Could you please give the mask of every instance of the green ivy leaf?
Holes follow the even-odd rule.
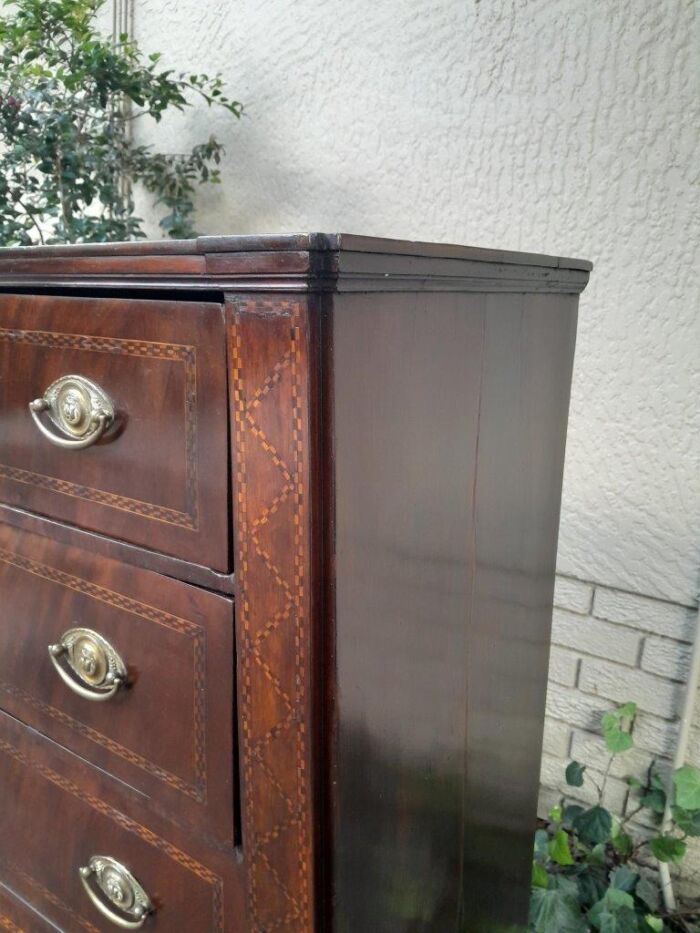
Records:
[[[533,886],[546,889],[548,887],[549,879],[546,869],[541,864],[536,861],[533,861],[532,868],[532,884]]]
[[[566,782],[569,786],[576,787],[581,787],[584,782],[584,773],[587,768],[576,761],[572,761],[567,767],[565,773]]]
[[[546,858],[548,853],[549,836],[545,829],[539,829],[535,832],[534,843],[534,853],[535,857],[541,860]]]
[[[602,898],[588,911],[588,919],[593,927],[598,930],[626,931],[629,929],[629,911],[634,917],[634,899],[629,893],[615,888],[608,888]],[[634,933],[638,933],[636,926],[631,928]]]
[[[602,866],[606,865],[606,847],[605,843],[599,843],[594,846],[587,858],[587,861],[591,864]]]
[[[578,897],[579,903],[584,910],[588,910],[603,897],[607,889],[607,880],[603,871],[593,868],[587,867],[586,869],[577,873],[576,877],[576,881],[578,889]]]
[[[566,828],[573,828],[573,823],[578,816],[583,813],[585,808],[579,805],[572,804],[565,806],[562,815],[562,825]]]
[[[614,754],[618,754],[627,751],[633,747],[633,740],[630,734],[622,731],[615,725],[609,728],[604,727],[604,739],[609,750]]]
[[[634,908],[634,902],[633,897],[627,892],[618,888],[610,887],[606,893],[605,899],[608,909],[613,910],[617,910],[623,908]]]
[[[562,807],[557,805],[551,808],[548,815],[549,819],[552,823],[557,823],[561,822],[562,814]]]
[[[600,933],[639,933],[638,916],[633,908],[626,907],[613,912],[604,912],[601,916]]]
[[[685,810],[678,806],[673,806],[672,811],[673,819],[679,829],[687,835],[695,837],[700,836],[700,809],[692,810]]]
[[[627,703],[613,711],[605,713],[602,718],[602,727],[603,735],[606,745],[611,753],[616,754],[626,751],[633,747],[633,741],[630,732],[636,713],[636,703]]]
[[[666,784],[662,777],[657,771],[653,771],[650,778],[650,786],[654,789],[666,791]]]
[[[634,892],[640,879],[640,875],[630,869],[626,865],[622,865],[611,871],[609,878],[611,888],[618,889],[631,894]]]
[[[533,889],[530,905],[529,926],[530,933],[587,933],[588,927],[581,913],[576,894],[566,889],[556,888],[545,890],[538,887]]]
[[[658,885],[656,884],[646,876],[642,876],[639,881],[635,890],[636,895],[650,910],[655,911],[659,910],[660,900],[660,891]]]
[[[685,810],[696,810],[700,809],[700,771],[696,768],[690,765],[686,765],[676,771],[673,777],[673,781],[675,785],[675,804]]]
[[[628,834],[624,833],[619,825],[615,824],[613,828],[612,839],[613,848],[616,853],[623,858],[627,858],[632,852],[634,845],[632,838]]]
[[[570,851],[568,834],[563,830],[558,830],[549,843],[548,852],[551,859],[556,863],[562,866],[569,866],[574,864],[574,860]]]
[[[664,927],[663,920],[650,914],[644,916],[644,921],[649,930],[653,933],[663,933]]]
[[[678,864],[682,861],[686,853],[687,847],[686,843],[671,834],[662,834],[652,839],[650,843],[650,848],[655,857],[662,862],[671,862]]]
[[[570,875],[560,874],[555,874],[550,877],[550,888],[558,890],[565,894],[575,897],[577,896],[577,883],[576,878]]]
[[[578,815],[574,820],[573,825],[574,830],[582,842],[591,845],[605,842],[610,839],[612,828],[612,819],[609,811],[598,805]]]
[[[664,790],[656,789],[650,789],[640,800],[641,805],[650,809],[657,814],[662,814],[665,812],[666,802],[666,794]]]
[[[588,913],[588,919],[592,927],[602,933],[640,933],[640,927],[641,919],[635,908],[634,899],[629,893],[615,888],[609,888],[604,894],[600,901],[595,904]]]

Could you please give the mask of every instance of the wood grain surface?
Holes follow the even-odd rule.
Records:
[[[219,305],[73,297],[2,295],[0,301],[0,500],[82,527],[225,571],[230,569],[228,552],[225,346],[222,311]],[[113,400],[117,414],[115,425],[98,444],[81,451],[59,449],[38,432],[27,406],[58,378],[70,374],[84,376],[100,386]]]
[[[234,837],[234,793],[235,781],[233,659],[233,601],[174,580],[137,569],[0,524],[0,705],[10,713],[138,790],[144,801],[189,822],[230,846]],[[129,684],[109,701],[94,703],[72,692],[55,671],[47,647],[60,641],[65,632],[76,627],[89,628],[108,640],[127,665]]]

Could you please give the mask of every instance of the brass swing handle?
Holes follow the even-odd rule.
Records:
[[[84,449],[96,443],[114,422],[114,406],[107,394],[96,384],[79,375],[67,375],[54,382],[46,389],[44,396],[29,403],[29,409],[33,419],[39,430],[51,443],[64,449],[77,450]],[[44,412],[60,433],[56,434],[44,422],[41,417]]]
[[[85,867],[79,869],[82,884],[90,900],[100,913],[118,927],[128,930],[137,930],[143,926],[147,918],[154,910],[153,904],[141,885],[126,867],[109,856],[93,856]]]
[[[108,641],[96,632],[83,628],[74,628],[65,632],[58,643],[48,647],[50,658],[56,670],[66,685],[74,692],[85,699],[93,701],[105,701],[111,699],[127,681],[127,668],[121,657]]]

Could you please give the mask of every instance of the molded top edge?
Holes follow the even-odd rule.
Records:
[[[341,253],[348,252],[425,258],[466,260],[479,262],[535,266],[586,271],[592,270],[592,263],[586,260],[553,256],[542,254],[439,243],[430,243],[346,234],[307,233],[303,234],[204,236],[188,240],[136,241],[99,244],[82,244],[0,248],[0,274],[4,260],[54,257],[105,256],[188,255],[245,252],[303,251]]]

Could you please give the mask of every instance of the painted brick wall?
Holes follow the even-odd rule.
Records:
[[[541,783],[540,812],[542,816],[565,794],[569,800],[591,803],[597,800],[597,792],[590,782],[580,789],[567,788],[563,771],[572,758],[587,765],[589,774],[600,787],[610,758],[600,737],[600,716],[606,710],[630,699],[638,704],[638,715],[634,730],[635,749],[615,758],[605,785],[604,804],[617,813],[626,814],[637,805],[624,780],[629,775],[643,780],[653,760],[662,774],[667,774],[677,732],[677,717],[684,695],[684,684],[695,623],[695,612],[692,608],[562,576],[557,577]],[[700,840],[694,840],[683,870],[682,887],[696,895],[700,885]],[[689,760],[700,767],[700,712],[698,708],[690,743]],[[635,820],[634,829],[643,834],[653,825]]]

